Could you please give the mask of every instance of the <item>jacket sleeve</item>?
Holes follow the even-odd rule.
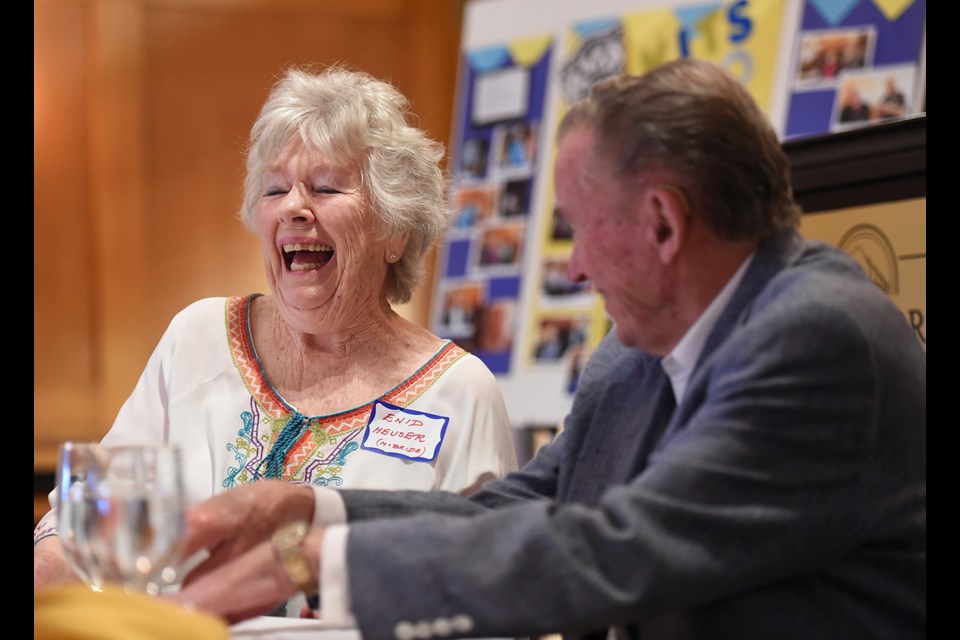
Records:
[[[814,312],[755,324],[717,352],[687,408],[677,429],[670,430],[644,471],[628,483],[608,487],[596,506],[547,500],[548,484],[532,482],[565,462],[551,457],[564,447],[560,440],[532,465],[537,474],[510,476],[480,495],[490,508],[484,514],[461,509],[456,517],[433,514],[383,521],[352,522],[347,549],[353,610],[364,637],[392,637],[396,624],[443,619],[468,620],[473,635],[549,634],[558,630],[601,628],[614,621],[638,620],[720,599],[810,570],[813,564],[845,554],[876,520],[857,514],[877,512],[864,479],[877,435],[876,361],[864,336],[844,315]],[[631,429],[627,415],[609,429]]]

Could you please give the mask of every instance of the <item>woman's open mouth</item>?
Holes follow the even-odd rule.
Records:
[[[293,271],[304,271],[314,269],[318,269],[327,263],[334,256],[334,250],[332,246],[322,243],[291,243],[283,245],[283,258],[288,270]]]

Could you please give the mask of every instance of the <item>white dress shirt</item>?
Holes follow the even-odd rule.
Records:
[[[661,366],[670,378],[674,393],[676,404],[679,405],[684,395],[687,383],[701,353],[706,340],[743,277],[747,267],[753,258],[752,253],[741,265],[673,349],[661,361]]]

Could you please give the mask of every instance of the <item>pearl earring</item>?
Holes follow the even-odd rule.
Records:
[[[398,256],[394,253],[391,253],[389,257],[389,261],[391,262],[395,262],[398,260]]]

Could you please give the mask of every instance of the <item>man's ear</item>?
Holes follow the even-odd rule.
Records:
[[[684,194],[676,188],[669,186],[657,186],[648,189],[645,194],[647,209],[650,216],[650,228],[653,242],[662,263],[669,264],[680,251],[686,239],[689,221],[689,207],[688,202]]]

